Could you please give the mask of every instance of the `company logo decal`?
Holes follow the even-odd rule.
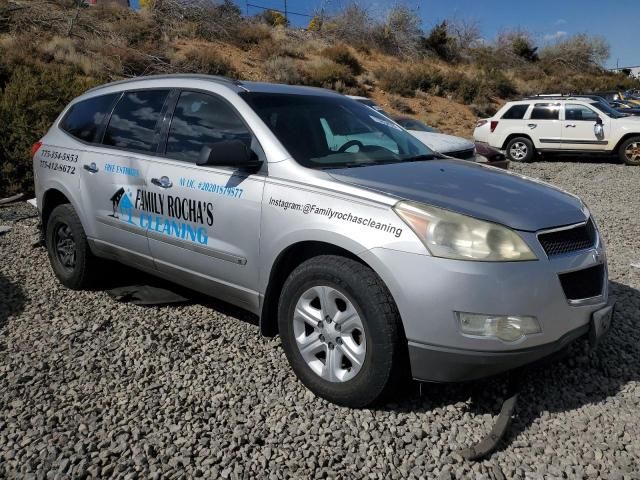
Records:
[[[208,232],[207,227],[213,226],[214,219],[213,212],[213,203],[154,192],[150,192],[143,189],[137,189],[134,196],[133,192],[119,188],[110,199],[113,212],[110,216],[140,228],[176,238],[204,245],[208,245]]]

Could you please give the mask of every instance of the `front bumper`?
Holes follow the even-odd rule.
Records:
[[[593,313],[608,305],[608,279],[605,267],[602,294],[597,297],[571,303],[566,299],[558,274],[585,269],[605,262],[604,251],[599,244],[588,250],[547,258],[534,233],[520,232],[540,260],[527,262],[472,262],[451,260],[381,248],[368,251],[361,257],[378,272],[389,288],[398,306],[409,347],[412,376],[418,380],[443,382],[469,380],[489,376],[536,361],[561,350],[573,341],[588,334]],[[527,336],[515,342],[505,342],[495,338],[477,337],[460,333],[455,311],[495,315],[533,315],[540,323],[543,332]]]
[[[535,347],[505,352],[472,351],[442,348],[409,343],[409,356],[413,378],[421,381],[436,382],[459,382],[479,379],[491,376],[529,364],[559,352],[575,341],[588,335],[589,331],[589,325],[585,325],[568,333],[560,339],[551,343]]]

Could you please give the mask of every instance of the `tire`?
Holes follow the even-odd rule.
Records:
[[[619,156],[620,160],[628,165],[635,166],[640,166],[640,136],[636,136],[628,139],[622,143],[619,149]]]
[[[56,276],[64,286],[74,290],[84,289],[94,284],[98,273],[98,260],[90,250],[83,227],[77,214],[70,204],[63,204],[54,208],[49,217],[46,230],[45,240],[49,258],[52,268]]]
[[[525,137],[517,137],[510,140],[507,145],[506,150],[507,157],[511,160],[517,162],[531,162],[535,155],[535,148],[531,140]]]
[[[390,293],[380,278],[368,267],[354,260],[338,256],[326,255],[313,258],[298,266],[285,281],[278,306],[278,321],[281,340],[290,365],[301,382],[318,396],[339,405],[359,408],[387,399],[391,391],[397,391],[408,379],[408,363],[407,346],[397,308]],[[303,357],[300,344],[311,348]],[[296,312],[306,311],[306,321]],[[325,311],[331,318],[323,317]],[[339,331],[337,325],[344,325]]]

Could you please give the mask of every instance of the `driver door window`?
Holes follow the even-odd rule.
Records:
[[[166,153],[168,157],[193,163],[199,160],[201,149],[206,145],[211,145],[224,140],[239,140],[251,147],[252,136],[249,130],[236,112],[224,101],[214,96],[202,93],[185,91],[181,93],[175,109],[169,130],[166,148]]]
[[[584,121],[595,122],[599,118],[598,114],[591,109],[583,105],[575,104],[567,104],[565,107],[565,121]]]

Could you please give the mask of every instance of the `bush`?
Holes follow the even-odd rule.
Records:
[[[302,83],[302,77],[296,65],[295,61],[287,57],[273,57],[264,62],[264,70],[269,80],[278,83],[291,84],[293,85]]]
[[[610,52],[610,46],[604,38],[585,34],[579,34],[563,40],[559,41],[552,45],[544,47],[540,53],[540,59],[549,67],[562,67],[577,71],[593,70],[594,68],[598,68],[609,58]]]
[[[350,69],[346,66],[335,62],[326,58],[320,58],[306,64],[303,72],[305,84],[313,86],[335,89],[342,91],[347,87],[355,86],[355,80]]]
[[[248,48],[254,45],[260,44],[262,42],[271,39],[271,31],[268,26],[258,23],[244,22],[235,29],[233,38],[230,40],[235,44],[243,48]]]
[[[372,32],[374,23],[367,11],[363,8],[355,4],[352,4],[348,6],[337,15],[325,22],[326,30],[331,33],[334,37],[352,46],[357,49],[362,49],[366,50],[371,46]]]
[[[22,192],[31,196],[34,190],[30,147],[43,136],[68,102],[89,88],[94,86],[96,82],[81,76],[77,70],[71,67],[53,64],[34,66],[14,66],[4,89],[0,94],[0,123],[3,127],[3,132],[0,138],[0,197]]]
[[[430,51],[443,60],[450,62],[455,60],[458,58],[455,39],[450,35],[449,30],[448,22],[445,20],[433,28],[426,37],[420,37],[420,44],[421,48],[427,51]]]
[[[358,60],[347,46],[343,44],[337,44],[326,48],[320,53],[325,57],[337,63],[348,67],[355,76],[362,72],[362,66]]]
[[[256,51],[257,55],[263,59],[268,59],[272,57],[287,57],[299,59],[305,59],[305,48],[297,41],[286,37],[281,39],[268,38],[258,44]]]
[[[384,23],[374,26],[372,30],[372,38],[376,46],[383,52],[395,55],[411,55],[416,53],[418,49],[418,42],[421,32],[421,19],[415,12],[404,6],[394,6],[388,12]]]
[[[389,104],[393,109],[402,113],[409,114],[413,114],[414,111],[408,102],[402,98],[398,96],[391,96],[389,100]]]
[[[443,76],[437,69],[431,68],[426,65],[420,64],[407,68],[382,68],[377,70],[376,74],[380,88],[388,92],[404,96],[414,96],[417,90],[428,91],[432,88],[442,83]]]
[[[213,75],[220,75],[234,78],[238,78],[238,73],[227,59],[223,57],[217,52],[211,49],[192,48],[185,53],[183,58],[178,58],[174,63],[174,68],[182,73],[197,73]]]
[[[262,12],[258,17],[261,20],[268,25],[274,27],[281,26],[285,27],[289,25],[288,20],[281,12],[269,9]]]

